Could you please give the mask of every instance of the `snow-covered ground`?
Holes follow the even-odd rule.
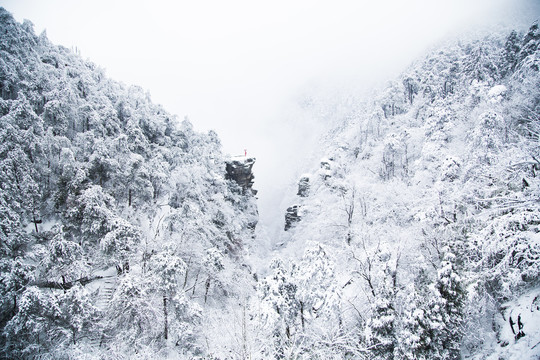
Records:
[[[515,300],[507,303],[503,305],[502,315],[496,318],[497,326],[501,329],[499,343],[494,345],[494,351],[488,360],[499,360],[503,359],[508,360],[516,359],[523,360],[535,360],[540,359],[540,287],[538,287]],[[525,335],[518,339],[516,335],[519,333],[518,316],[522,325],[521,331]],[[513,332],[510,323],[510,319],[512,319],[514,331]]]

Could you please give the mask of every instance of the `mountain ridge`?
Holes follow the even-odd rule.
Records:
[[[320,107],[338,110],[328,115],[336,124],[323,141],[320,165],[309,171],[309,197],[299,196],[290,204],[302,209],[300,220],[280,237],[278,256],[288,260],[280,269],[294,282],[299,270],[294,264],[314,246],[323,246],[334,265],[331,275],[341,280],[342,316],[335,324],[342,323],[341,336],[353,336],[353,328],[360,332],[355,339],[367,348],[356,355],[368,358],[514,358],[517,354],[534,360],[539,354],[533,347],[539,339],[534,315],[520,315],[530,332],[528,337],[508,337],[508,315],[526,293],[538,293],[538,284],[535,280],[538,245],[534,239],[537,232],[537,145],[536,130],[539,111],[538,72],[538,24],[534,23],[525,34],[512,33],[450,43],[417,61],[397,79],[370,98],[347,108],[349,101],[314,104],[314,115]],[[322,331],[328,318],[312,319],[311,331]],[[305,323],[293,319],[286,320],[300,334],[305,332]],[[308,340],[307,348],[319,346]]]
[[[54,358],[73,358],[85,353],[114,353],[119,354],[179,352],[193,355],[200,353],[202,308],[219,307],[245,291],[231,278],[238,277],[249,284],[252,278],[245,257],[253,243],[253,232],[258,218],[255,197],[232,179],[227,179],[226,164],[231,161],[222,153],[216,132],[196,133],[188,119],[180,121],[152,102],[148,93],[135,86],[128,87],[107,78],[103,70],[69,50],[52,44],[43,35],[35,36],[30,21],[18,25],[6,10],[0,8],[0,78],[1,88],[0,111],[1,213],[2,221],[1,244],[2,301],[1,306],[2,358],[29,358],[43,356]],[[95,274],[108,269],[118,273],[114,285],[106,285],[107,279]]]

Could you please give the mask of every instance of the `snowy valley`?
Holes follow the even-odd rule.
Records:
[[[303,112],[329,128],[298,172],[304,174],[288,188],[283,200],[283,215],[275,229],[263,229],[259,222],[255,157],[224,155],[216,132],[199,133],[188,119],[180,120],[152,102],[147,91],[110,80],[99,66],[81,58],[76,52],[51,43],[44,34],[36,35],[30,22],[17,23],[8,11],[0,8],[0,307],[0,358],[20,359],[540,359],[540,31],[537,22],[526,29],[446,42],[412,64],[398,77],[369,96],[346,93],[330,98],[307,93],[298,103]]]

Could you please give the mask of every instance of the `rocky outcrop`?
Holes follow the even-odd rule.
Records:
[[[295,224],[301,220],[302,215],[301,213],[302,205],[296,204],[287,208],[285,216],[285,225],[284,230],[287,231]],[[303,197],[307,197],[309,195],[310,183],[310,175],[305,173],[300,179],[298,183],[298,189],[297,196]]]
[[[288,208],[287,208],[285,216],[285,225],[284,230],[287,231],[296,223],[301,220],[300,208],[301,210],[301,205],[294,205]]]
[[[322,158],[320,162],[320,170],[322,174],[322,176],[324,180],[328,180],[332,175],[332,167],[331,165],[333,161],[333,159]]]
[[[249,190],[253,195],[257,195],[257,190],[253,189],[252,188],[254,181],[254,176],[252,170],[254,164],[256,159],[254,158],[247,158],[237,157],[227,161],[226,164],[226,179],[230,180],[234,180],[242,189],[245,195]]]
[[[310,177],[307,175],[303,175],[299,181],[298,186],[298,190],[297,195],[301,197],[307,197],[309,194],[310,185],[309,180],[310,182]]]

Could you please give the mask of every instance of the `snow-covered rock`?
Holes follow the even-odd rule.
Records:
[[[257,195],[257,190],[252,189],[255,177],[252,171],[253,166],[255,163],[256,159],[251,157],[234,157],[226,162],[226,178],[234,181],[240,186],[241,186],[245,194],[249,189],[253,195]]]
[[[307,197],[309,193],[310,185],[310,175],[308,174],[304,174],[300,179],[298,183],[298,190],[297,195],[301,197]]]
[[[498,103],[499,102],[503,99],[507,92],[507,90],[506,86],[502,85],[497,85],[493,87],[488,91],[488,95],[490,102],[494,103]]]
[[[301,220],[301,212],[300,214],[301,205],[294,205],[288,208],[287,208],[285,216],[285,226],[284,230],[287,231],[296,223]]]

